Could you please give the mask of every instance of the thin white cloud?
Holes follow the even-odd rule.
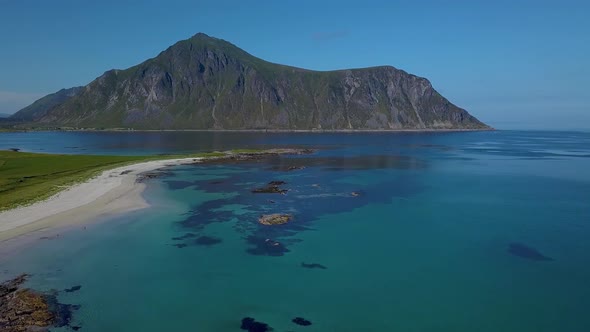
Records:
[[[311,36],[312,40],[313,40],[317,42],[325,42],[334,40],[338,39],[342,39],[347,37],[350,35],[349,31],[345,30],[337,30],[335,31],[318,31],[312,34]]]

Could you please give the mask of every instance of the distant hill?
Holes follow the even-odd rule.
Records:
[[[13,114],[4,113],[0,113],[0,118],[7,118],[11,116]]]
[[[124,127],[142,129],[399,129],[489,129],[489,127],[443,97],[435,90],[427,79],[415,76],[390,66],[331,71],[314,71],[271,63],[255,57],[226,41],[200,33],[189,39],[178,42],[155,57],[125,70],[110,70],[86,86],[63,90],[42,98],[14,115],[13,118],[35,121],[37,125],[105,128]]]
[[[32,104],[22,109],[10,117],[15,120],[35,121],[43,117],[53,108],[63,103],[69,99],[75,96],[82,91],[83,87],[76,87],[72,88],[59,90],[57,93],[50,94],[39,99]]]

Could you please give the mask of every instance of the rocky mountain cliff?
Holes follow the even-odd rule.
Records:
[[[198,34],[189,39],[178,42],[155,57],[125,70],[110,70],[87,85],[55,103],[49,103],[32,113],[30,109],[48,96],[15,114],[14,118],[29,118],[41,125],[54,125],[75,127],[108,128],[120,127],[142,129],[417,129],[489,129],[466,111],[452,104],[435,90],[427,79],[415,76],[390,66],[319,72],[270,63],[255,57],[228,42],[202,34]]]

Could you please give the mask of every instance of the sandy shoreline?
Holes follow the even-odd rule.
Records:
[[[183,158],[179,159],[160,160],[144,162],[111,169],[83,183],[77,184],[43,201],[11,210],[0,212],[0,242],[15,238],[28,233],[40,233],[53,227],[74,224],[97,218],[102,215],[126,212],[141,209],[149,206],[142,196],[145,184],[136,181],[140,174],[170,166],[194,163],[201,158]]]

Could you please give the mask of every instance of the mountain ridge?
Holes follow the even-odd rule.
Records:
[[[466,111],[452,104],[435,90],[427,79],[413,75],[392,66],[380,66],[329,71],[318,71],[272,63],[256,57],[229,42],[199,33],[188,39],[177,42],[155,56],[127,69],[111,69],[61,102],[39,111],[30,118],[38,125],[53,125],[94,128],[173,129],[271,129],[275,130],[346,129],[364,129],[368,130],[391,129],[491,129]],[[14,114],[14,118],[22,118],[22,112],[26,108]]]

